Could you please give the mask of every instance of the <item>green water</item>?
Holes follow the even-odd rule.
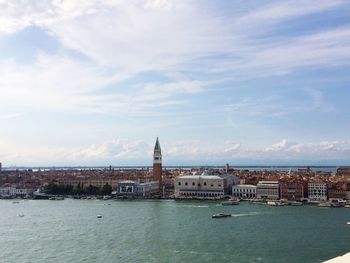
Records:
[[[274,207],[244,203],[237,206],[218,206],[218,202],[170,201],[87,201],[70,199],[62,201],[46,201],[42,200],[20,201],[19,205],[6,200],[0,200],[0,263],[17,262],[44,262],[153,262],[318,262],[350,252],[350,226],[345,225],[350,219],[350,209],[340,208],[320,208],[311,206],[295,207]],[[230,218],[212,219],[211,214],[227,211],[235,215]],[[103,215],[102,219],[95,218],[99,214]],[[24,213],[24,217],[17,216]]]

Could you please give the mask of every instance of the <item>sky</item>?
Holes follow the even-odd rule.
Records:
[[[216,0],[56,0],[48,1],[0,0],[0,162],[5,166],[116,165],[152,165],[152,153],[157,135],[162,148],[163,165],[285,165],[350,165],[350,2],[339,0],[288,0],[284,1]]]

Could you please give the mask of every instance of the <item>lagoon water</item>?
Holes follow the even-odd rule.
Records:
[[[350,209],[340,208],[321,208],[313,206],[293,207],[274,207],[256,204],[242,203],[237,206],[218,206],[219,202],[207,201],[121,201],[73,200],[67,199],[63,201],[34,200],[14,202],[10,200],[0,200],[0,263],[20,263],[86,262],[110,263],[119,262],[304,262],[320,262],[350,252],[350,226],[345,225],[350,219]],[[211,214],[226,212],[234,214],[232,218],[212,219]],[[95,218],[99,214],[103,215],[101,219]],[[20,218],[18,214],[25,214]]]

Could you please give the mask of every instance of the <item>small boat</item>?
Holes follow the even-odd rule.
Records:
[[[18,214],[18,217],[24,217],[24,214]]]
[[[102,218],[102,215],[97,215],[97,218]]]
[[[278,206],[278,203],[274,201],[269,201],[268,200],[267,205],[274,206]]]
[[[326,202],[321,202],[323,203],[319,203],[318,206],[319,207],[331,207],[332,205],[330,203]]]
[[[220,204],[224,206],[229,205],[238,205],[239,203],[239,201],[237,200],[227,200],[229,201],[225,201]]]
[[[49,200],[64,200],[64,197],[58,196],[54,196],[56,197],[50,197]]]
[[[346,225],[350,225],[350,221],[346,223],[348,224]]]
[[[301,202],[296,201],[292,201],[292,202],[287,203],[292,206],[303,206],[303,203]]]
[[[350,208],[350,204],[347,204],[343,207],[347,208]]]
[[[231,217],[232,215],[233,214],[223,213],[218,213],[220,214],[216,214],[212,215],[212,218],[218,218]]]

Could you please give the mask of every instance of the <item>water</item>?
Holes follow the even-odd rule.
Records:
[[[218,206],[219,202],[203,201],[115,201],[70,200],[50,201],[39,200],[21,201],[17,204],[7,200],[0,200],[0,262],[5,263],[19,262],[23,263],[52,262],[163,262],[321,262],[327,259],[350,252],[350,227],[345,224],[350,218],[350,209],[340,208],[321,208],[312,206],[294,207],[274,207],[256,204],[242,203],[237,206]],[[211,214],[227,211],[235,215],[230,218],[212,219]],[[95,218],[99,214],[103,215],[102,219]],[[20,218],[18,214],[25,214]]]

